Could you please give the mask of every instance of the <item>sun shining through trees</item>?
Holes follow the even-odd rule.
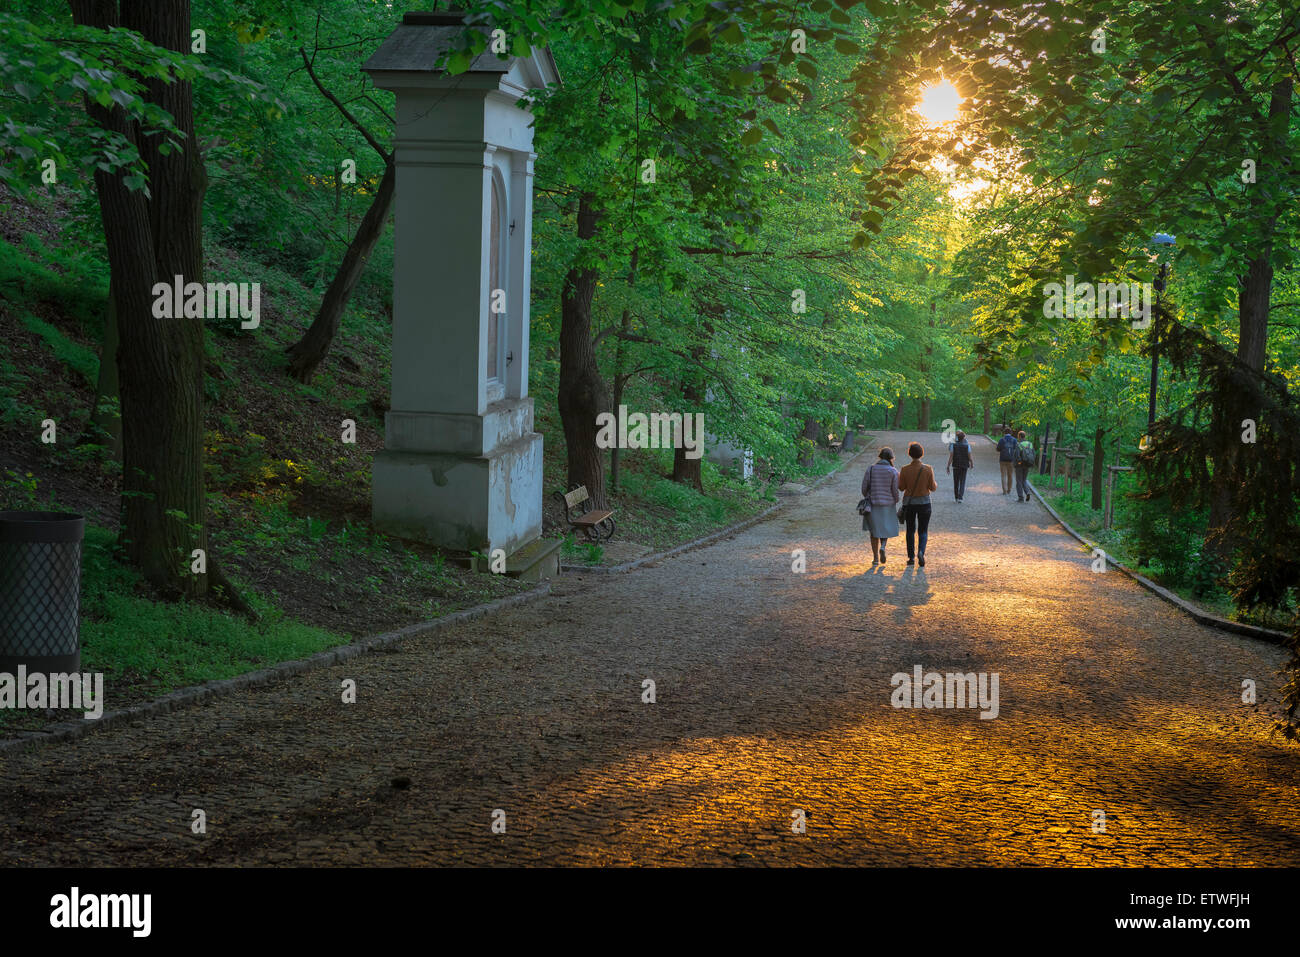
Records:
[[[920,101],[916,108],[931,126],[942,126],[953,122],[958,116],[962,98],[955,86],[946,79],[923,87]]]

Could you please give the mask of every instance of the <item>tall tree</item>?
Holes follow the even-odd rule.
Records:
[[[372,200],[345,252],[325,293],[312,323],[301,338],[287,348],[290,375],[301,382],[308,382],[329,353],[341,324],[344,313],[387,222],[395,194],[396,172],[394,157],[337,96],[326,87],[316,72],[314,62],[316,48],[310,57],[304,48],[298,50],[306,71],[319,92],[362,137],[384,162],[384,171]]]
[[[568,463],[568,481],[571,486],[586,485],[594,507],[605,507],[605,475],[602,456],[596,442],[598,414],[609,411],[608,388],[599,370],[592,342],[592,302],[596,290],[598,273],[594,266],[574,263],[565,276],[561,299],[559,408],[565,434]],[[576,234],[580,243],[590,242],[596,235],[600,213],[595,204],[596,196],[584,192],[578,199]]]
[[[111,286],[119,336],[118,350],[123,436],[123,520],[121,537],[127,554],[154,587],[166,595],[200,597],[212,593],[247,610],[221,573],[210,548],[203,468],[203,427],[204,328],[201,320],[159,318],[154,311],[154,285],[181,277],[184,282],[203,282],[201,206],[207,178],[195,139],[191,84],[187,79],[148,78],[146,98],[173,118],[180,142],[141,135],[140,128],[117,103],[107,106],[88,98],[86,109],[96,125],[136,147],[148,174],[149,189],[132,188],[126,171],[96,170],[95,177],[112,278]],[[190,0],[143,2],[108,0],[69,0],[75,22],[102,30],[127,29],[164,50],[186,52],[191,48]]]

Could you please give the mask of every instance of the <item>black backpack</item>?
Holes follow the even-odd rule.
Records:
[[[953,450],[953,466],[961,468],[970,468],[972,459],[970,446],[967,441],[954,443]]]

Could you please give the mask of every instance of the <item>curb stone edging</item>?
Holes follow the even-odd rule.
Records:
[[[1074,538],[1091,550],[1101,550],[1107,563],[1162,599],[1178,608],[1202,625],[1277,645],[1283,645],[1291,637],[1285,632],[1230,620],[1210,613],[1184,599],[1162,586],[1116,561],[1100,546],[1078,532],[1047,502],[1046,497],[1030,482],[1029,487],[1040,505]]]
[[[1082,543],[1090,550],[1100,550],[1105,557],[1105,561],[1145,588],[1190,616],[1200,624],[1281,646],[1291,637],[1285,632],[1229,620],[1205,611],[1155,582],[1114,560],[1105,550],[1076,531],[1048,504],[1040,492],[1030,484],[1039,502],[1060,525],[1073,537]]]
[[[157,698],[118,710],[104,713],[99,719],[61,722],[39,731],[19,732],[19,737],[0,741],[0,754],[81,738],[92,731],[124,724],[140,718],[164,714],[239,690],[272,683],[345,661],[408,639],[427,636],[449,627],[547,597],[552,589],[549,580],[528,591],[459,611],[443,617],[407,626],[397,630],[368,637],[316,653],[305,658],[280,663],[267,668],[176,690]]]
[[[616,565],[608,566],[589,566],[561,564],[559,569],[562,574],[610,574],[626,572],[698,548],[703,547],[752,527],[770,517],[798,495],[788,495],[785,501],[779,501],[763,511],[710,534],[674,547],[670,549]],[[874,449],[874,444],[865,446],[858,452],[812,483],[808,488],[809,493],[849,466],[862,455]]]

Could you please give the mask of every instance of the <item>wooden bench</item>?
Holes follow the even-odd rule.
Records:
[[[592,509],[588,506],[582,509],[575,515],[574,511],[589,502],[590,497],[586,486],[579,486],[566,493],[557,491],[554,496],[564,503],[565,518],[570,527],[582,529],[587,538],[593,542],[610,539],[615,532],[615,524],[612,518],[613,510]]]

